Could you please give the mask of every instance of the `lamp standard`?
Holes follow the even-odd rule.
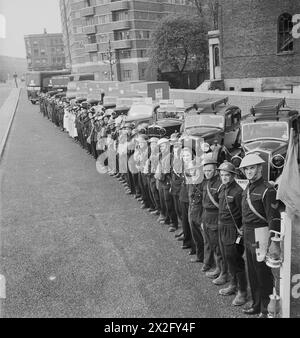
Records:
[[[108,48],[106,52],[107,60],[106,62],[108,62],[110,66],[110,80],[113,81],[114,81],[113,66],[116,62],[116,61],[113,57],[113,52],[111,46],[111,42],[109,39],[109,43]]]

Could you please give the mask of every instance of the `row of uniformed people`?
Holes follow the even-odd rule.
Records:
[[[220,295],[227,296],[235,294],[232,305],[239,306],[246,304],[248,299],[247,286],[249,280],[253,303],[251,307],[243,310],[247,315],[258,314],[262,318],[267,317],[269,297],[272,293],[274,282],[271,269],[266,265],[265,261],[257,261],[255,229],[266,227],[272,230],[280,231],[280,218],[279,205],[276,200],[276,192],[273,186],[263,180],[262,175],[262,165],[264,161],[256,154],[247,155],[243,160],[240,167],[249,181],[249,184],[244,192],[235,179],[238,172],[232,163],[225,162],[218,167],[217,162],[212,158],[206,158],[198,167],[194,159],[195,154],[194,150],[188,147],[183,147],[182,142],[173,135],[172,140],[151,138],[148,147],[146,136],[140,135],[137,140],[138,146],[133,157],[137,166],[141,196],[135,195],[142,203],[142,208],[148,208],[151,213],[158,214],[160,223],[169,225],[169,231],[173,232],[178,229],[178,222],[182,224],[182,236],[178,238],[183,240],[183,249],[191,249],[190,255],[196,255],[192,262],[203,262],[202,270],[208,278],[212,278],[215,285],[223,285],[229,282],[227,287],[219,290]],[[244,250],[248,267],[248,279],[245,271]],[[132,194],[133,190],[124,182],[128,189],[127,193]]]
[[[213,157],[208,157],[198,165],[195,156],[194,149],[183,145],[183,140],[175,133],[170,139],[154,137],[147,138],[145,130],[139,133],[121,119],[116,124],[116,119],[110,113],[106,115],[102,108],[98,111],[88,111],[88,107],[75,108],[69,105],[68,111],[76,115],[76,126],[79,142],[96,158],[103,154],[103,166],[108,165],[110,175],[115,177],[124,185],[126,193],[134,195],[141,203],[141,208],[146,209],[152,214],[159,216],[158,222],[168,225],[169,232],[175,232],[175,237],[183,242],[182,249],[190,249],[189,255],[196,255],[190,261],[203,264],[201,270],[217,285],[223,285],[229,282],[228,286],[219,290],[219,294],[225,296],[235,295],[232,304],[236,306],[244,305],[248,300],[247,288],[249,282],[252,299],[252,307],[243,310],[247,314],[259,314],[261,318],[267,316],[267,308],[274,284],[272,272],[265,262],[257,260],[256,249],[255,229],[265,227],[278,231],[280,227],[280,216],[274,188],[262,179],[262,165],[264,161],[257,155],[247,155],[243,160],[241,167],[250,183],[244,192],[235,180],[237,170],[231,163],[225,162],[219,166]],[[246,276],[244,250],[248,269],[248,276]],[[182,229],[178,232],[180,223]]]

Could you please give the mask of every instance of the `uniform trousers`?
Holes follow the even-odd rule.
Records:
[[[220,272],[221,273],[226,273],[227,271],[227,267],[225,263],[222,255],[221,246],[220,232],[218,230],[218,210],[214,211],[209,211],[205,208],[203,218],[205,225],[206,223],[207,236],[210,248],[213,253],[214,258],[216,266],[216,267]]]
[[[182,228],[184,236],[183,243],[183,245],[188,246],[189,246],[193,249],[191,250],[195,250],[195,245],[192,237],[191,230],[189,222],[189,204],[188,202],[180,201],[181,210],[182,214]]]
[[[162,217],[164,217],[166,221],[170,221],[168,220],[167,219],[167,210],[164,197],[164,193],[163,184],[159,179],[157,185],[158,189],[160,204],[160,212]]]
[[[265,262],[258,262],[257,260],[254,239],[254,229],[250,230],[249,232],[246,228],[244,238],[245,236],[245,241],[246,257],[248,272],[248,278],[253,302],[252,307],[257,310],[266,315],[268,312],[267,308],[270,301],[269,296],[273,293],[274,280],[271,268],[267,266]]]
[[[181,223],[182,221],[182,216],[181,207],[179,199],[179,194],[172,194],[171,192],[173,200],[174,208],[177,218]]]
[[[190,216],[189,217],[192,237],[195,244],[196,255],[198,259],[202,262],[204,261],[204,243],[203,236],[201,230],[201,219],[199,216],[199,208],[191,206],[190,207],[189,212]]]
[[[150,191],[150,197],[155,208],[156,211],[157,209],[160,213],[160,202],[159,193],[156,186],[156,180],[154,176],[152,174],[148,176],[148,184]]]
[[[236,243],[228,245],[228,244],[224,245],[226,260],[228,265],[228,269],[232,277],[231,284],[238,287],[238,290],[242,292],[246,292],[247,290],[247,282],[245,268],[245,263],[243,258],[244,250],[244,246],[241,244],[234,244]]]
[[[142,197],[144,203],[147,208],[153,208],[154,210],[154,207],[150,198],[149,191],[148,183],[147,179],[147,175],[143,173],[139,172],[138,176],[138,180],[141,193]]]

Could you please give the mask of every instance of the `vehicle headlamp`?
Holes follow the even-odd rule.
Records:
[[[205,153],[209,152],[210,150],[210,145],[208,143],[205,143],[201,144],[201,150]]]
[[[239,168],[242,161],[242,158],[239,156],[234,156],[233,158],[232,156],[231,163],[236,167],[234,168]]]
[[[285,158],[280,154],[276,154],[278,155],[274,155],[271,160],[271,164],[274,168],[278,169],[282,169],[283,168],[285,163]]]

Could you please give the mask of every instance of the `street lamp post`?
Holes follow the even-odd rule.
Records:
[[[111,46],[111,42],[109,39],[109,44],[108,49],[106,53],[106,57],[107,56],[110,67],[110,80],[113,81],[114,81],[113,66],[116,62],[114,58],[113,60],[113,52]]]

